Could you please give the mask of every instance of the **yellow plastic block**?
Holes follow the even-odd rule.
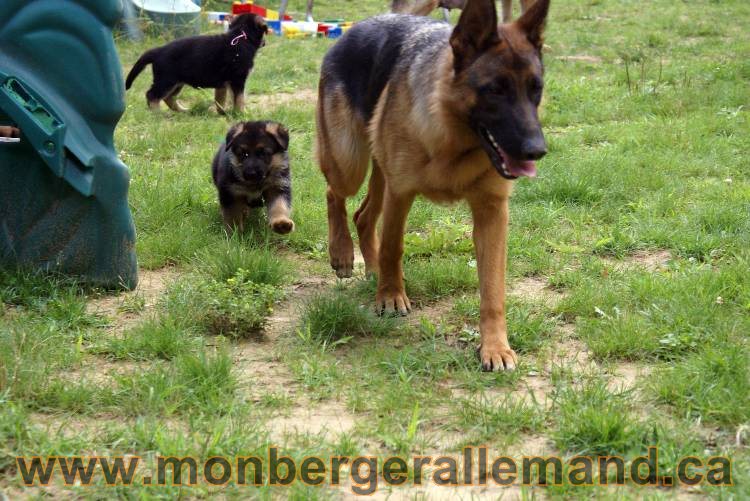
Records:
[[[266,14],[265,18],[268,20],[279,20],[279,12],[271,9],[266,9]]]

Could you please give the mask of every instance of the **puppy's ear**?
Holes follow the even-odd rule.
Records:
[[[546,24],[546,20],[549,10],[550,0],[536,0],[536,2],[529,8],[523,14],[515,23],[521,31],[525,33],[528,39],[538,51],[541,51],[543,44],[543,32]]]
[[[237,123],[231,127],[227,133],[225,141],[225,146],[224,151],[229,151],[234,141],[241,133],[244,127],[244,123]]]
[[[239,14],[241,15],[231,15],[229,21],[229,28],[230,30],[236,28],[240,23],[244,16],[244,14]]]
[[[273,137],[282,149],[282,150],[286,151],[288,149],[289,141],[289,134],[286,128],[282,125],[276,122],[270,122],[266,124],[266,129],[267,133]]]
[[[485,51],[494,44],[499,43],[497,14],[495,0],[467,0],[458,22],[451,35],[450,42],[454,57],[454,68],[456,75],[468,67]]]
[[[264,34],[268,34],[268,26],[264,18],[260,17],[261,16],[256,16],[255,19],[255,26],[258,30],[260,32]]]

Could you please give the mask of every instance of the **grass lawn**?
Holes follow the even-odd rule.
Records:
[[[459,455],[463,446],[486,444],[499,455],[617,455],[631,459],[658,445],[660,472],[673,475],[678,457],[727,455],[733,459],[732,487],[533,487],[394,490],[396,495],[582,498],[586,496],[750,498],[750,200],[750,3],[743,0],[553,0],[546,39],[546,88],[541,115],[550,148],[535,179],[517,180],[512,200],[509,242],[509,336],[521,362],[513,373],[481,373],[478,358],[478,293],[468,208],[462,205],[444,207],[419,199],[410,213],[405,254],[406,287],[415,309],[406,320],[374,316],[374,284],[359,267],[353,279],[338,282],[328,264],[324,180],[314,160],[314,109],[320,62],[331,40],[269,38],[248,81],[247,113],[223,118],[209,111],[213,91],[186,89],[181,96],[190,113],[148,112],[144,95],[151,71],[144,72],[127,95],[127,109],[116,132],[116,147],[132,174],[130,204],[135,221],[141,285],[135,291],[117,294],[94,290],[70,279],[15,270],[0,270],[0,491],[15,496],[67,495],[84,498],[202,497],[218,491],[229,498],[291,496],[302,499],[352,495],[347,484],[337,490],[295,482],[291,487],[107,486],[22,488],[15,467],[15,456],[140,456],[148,469],[159,455],[198,457],[264,455],[271,443],[299,461],[308,456],[367,455],[378,456]],[[269,233],[261,212],[243,235],[225,236],[210,175],[210,160],[230,124],[239,119],[273,119],[289,126],[296,230],[284,238]],[[383,1],[316,1],[315,16],[357,19],[386,10]],[[125,73],[145,48],[165,42],[151,38],[137,44],[123,39],[117,42]],[[305,12],[303,0],[289,2],[291,13]]]

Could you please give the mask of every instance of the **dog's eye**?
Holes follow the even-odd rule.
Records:
[[[529,86],[532,93],[538,93],[542,91],[543,85],[541,79],[537,78],[534,78],[530,81]]]
[[[504,96],[510,93],[511,86],[510,81],[506,78],[502,77],[493,81],[482,88],[482,91],[490,94]]]
[[[248,158],[250,155],[250,153],[248,151],[244,150],[240,153],[240,156],[244,159]]]

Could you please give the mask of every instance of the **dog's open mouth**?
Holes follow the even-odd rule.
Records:
[[[513,180],[523,176],[532,177],[536,177],[536,163],[532,160],[517,160],[508,155],[499,145],[492,134],[485,127],[479,126],[481,141],[485,149],[488,153],[492,163],[500,175],[507,179]]]

